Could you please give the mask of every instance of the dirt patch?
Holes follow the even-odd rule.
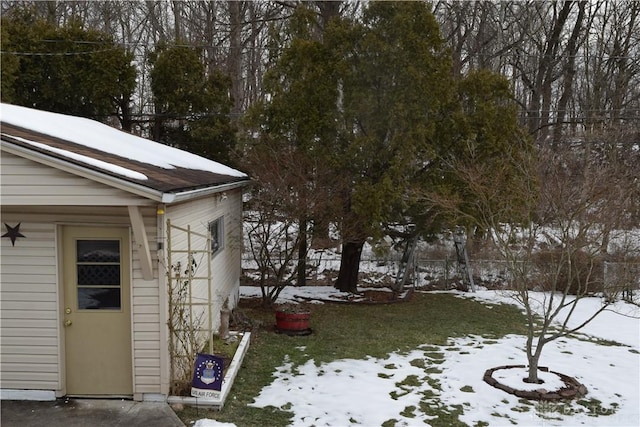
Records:
[[[398,292],[387,290],[368,289],[355,293],[350,293],[348,294],[340,293],[324,298],[305,297],[303,296],[295,295],[295,298],[306,301],[316,301],[328,303],[357,304],[387,304],[405,302],[409,300],[413,292],[413,289],[409,289]]]

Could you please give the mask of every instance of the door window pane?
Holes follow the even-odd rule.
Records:
[[[118,310],[121,308],[120,297],[121,297],[119,288],[78,288],[78,309],[97,309]]]
[[[118,240],[77,240],[77,262],[95,262],[99,263],[108,262],[120,263],[120,249]]]
[[[120,240],[77,240],[76,245],[76,260],[78,309],[96,309],[121,310],[121,267]]]
[[[77,265],[78,279],[78,286],[97,286],[99,285],[120,286],[120,265],[104,265],[95,264],[91,265]]]

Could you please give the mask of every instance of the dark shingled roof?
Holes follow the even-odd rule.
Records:
[[[3,140],[32,151],[41,153],[51,158],[55,158],[112,176],[120,180],[127,181],[165,193],[174,193],[206,188],[250,180],[245,176],[231,176],[200,170],[181,168],[167,169],[150,164],[141,162],[44,134],[6,123],[1,123],[1,131]],[[93,164],[74,159],[52,151],[38,147],[23,141],[20,138],[39,143],[55,148],[68,151],[97,160],[122,167],[145,175],[148,179],[137,179],[117,174],[106,169],[102,169]]]

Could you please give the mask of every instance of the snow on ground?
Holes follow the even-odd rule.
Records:
[[[596,320],[586,325],[580,333],[628,345],[639,349],[640,337],[640,308],[636,305],[626,303],[622,301],[618,301],[611,305],[603,312],[599,314]],[[577,309],[569,318],[568,327],[575,327],[583,322],[601,307],[603,301],[599,298],[584,298],[579,301]],[[499,303],[518,304],[508,291],[490,291],[484,290],[472,293],[457,293],[462,297],[470,297],[491,304]],[[538,304],[546,303],[549,294],[541,292],[530,292],[529,297],[533,300],[537,300]],[[564,309],[559,317],[558,321],[566,319],[563,315],[568,310]],[[628,322],[623,319],[629,317]],[[635,298],[636,303],[639,298]]]
[[[430,410],[460,412],[459,419],[470,426],[479,423],[493,426],[514,424],[527,426],[560,425],[640,426],[640,311],[637,306],[620,302],[614,308],[625,313],[604,312],[576,338],[563,338],[550,343],[545,348],[540,363],[551,370],[572,376],[587,387],[589,393],[583,400],[568,405],[523,400],[488,385],[481,380],[485,370],[499,366],[526,364],[524,349],[525,336],[511,335],[498,339],[475,336],[451,338],[447,346],[423,346],[408,353],[392,353],[383,359],[368,358],[363,360],[343,359],[317,366],[313,360],[295,368],[286,358],[274,373],[274,380],[257,395],[252,406],[265,407],[271,405],[293,412],[292,426],[343,426],[352,425],[379,426],[391,419],[398,426],[429,425]],[[283,291],[282,300],[295,301],[295,295],[327,299],[340,294],[332,287],[289,288]],[[499,291],[480,291],[466,294],[455,292],[459,297],[474,298],[486,304],[516,303],[509,295]],[[494,377],[504,384],[527,390],[528,385],[521,381],[522,371],[511,369],[495,371]],[[600,305],[600,299],[589,298],[581,301],[574,316],[577,322]],[[551,373],[543,375],[549,390],[558,384],[557,376]],[[230,426],[204,419],[197,422],[196,427]],[[596,340],[586,340],[584,334],[620,343],[620,345],[607,345]],[[255,296],[259,288],[241,287],[242,296]],[[304,347],[297,347],[292,352],[305,352]],[[546,296],[540,292],[536,297],[542,299]]]

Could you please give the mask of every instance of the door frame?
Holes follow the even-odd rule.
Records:
[[[64,235],[67,229],[85,229],[96,228],[104,230],[113,230],[118,229],[127,233],[128,247],[122,255],[128,257],[128,267],[129,285],[128,300],[122,300],[123,308],[125,304],[129,311],[128,321],[129,343],[129,358],[131,362],[131,370],[129,374],[131,379],[131,394],[121,394],[87,395],[92,398],[132,398],[135,394],[136,385],[135,378],[134,340],[133,327],[133,239],[130,224],[124,224],[67,223],[59,223],[56,227],[56,240],[58,283],[58,318],[59,340],[59,379],[60,389],[56,391],[56,397],[67,396],[67,378],[66,329],[63,324],[65,320],[65,308],[66,291],[64,270],[67,253],[65,253]]]

